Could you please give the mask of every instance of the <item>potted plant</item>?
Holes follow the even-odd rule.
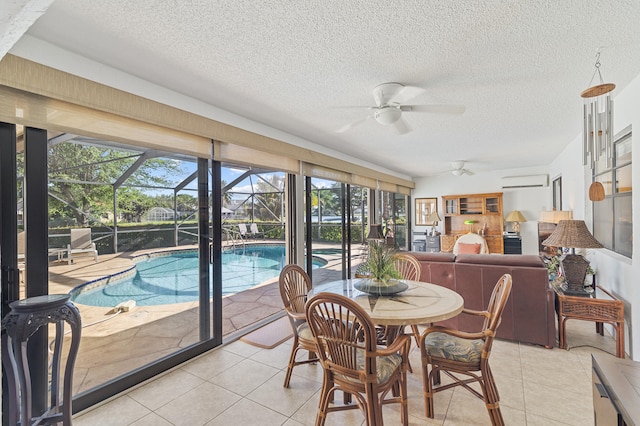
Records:
[[[367,277],[353,284],[358,290],[374,294],[383,295],[394,294],[404,290],[409,286],[399,280],[403,278],[395,267],[393,259],[395,252],[392,248],[386,245],[383,241],[371,240],[369,243],[369,249],[368,258],[356,269],[356,277]]]

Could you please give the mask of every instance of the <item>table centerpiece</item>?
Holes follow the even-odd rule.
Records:
[[[408,285],[401,280],[402,277],[394,265],[394,259],[395,251],[390,247],[381,241],[371,240],[369,243],[369,253],[367,259],[358,267],[357,276],[364,277],[354,283],[354,286],[357,290],[371,294],[380,296],[397,294],[407,289]]]

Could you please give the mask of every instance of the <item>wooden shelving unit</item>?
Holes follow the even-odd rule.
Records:
[[[504,253],[503,238],[503,232],[504,226],[502,208],[502,193],[485,193],[481,194],[448,195],[442,197],[442,204],[445,208],[444,215],[444,233],[441,237],[441,243],[442,251],[451,251],[456,239],[461,235],[469,232],[482,233],[483,226],[485,230],[484,235],[491,253]],[[475,221],[472,225],[465,224],[465,221]]]

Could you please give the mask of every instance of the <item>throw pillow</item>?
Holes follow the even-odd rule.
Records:
[[[479,254],[481,249],[481,244],[477,243],[473,244],[462,243],[458,243],[457,253],[460,254]]]

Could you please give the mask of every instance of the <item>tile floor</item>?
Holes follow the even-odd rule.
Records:
[[[190,425],[314,425],[322,374],[320,365],[303,365],[295,368],[289,389],[283,388],[284,373],[291,348],[290,340],[270,350],[262,349],[237,341],[211,351],[102,404],[75,416],[74,426],[113,425]],[[490,360],[501,396],[501,408],[506,425],[593,425],[591,379],[591,352],[615,354],[615,340],[606,333],[604,337],[597,335],[593,322],[568,321],[569,351],[503,341],[496,341]],[[411,353],[411,361],[415,371],[408,376],[410,425],[489,425],[489,420],[483,403],[461,387],[437,394],[435,402],[436,419],[425,418],[422,392],[419,353],[414,347]],[[327,425],[364,425],[364,416],[357,410],[329,414]],[[384,417],[387,425],[400,424],[400,415],[395,405],[384,406]]]

